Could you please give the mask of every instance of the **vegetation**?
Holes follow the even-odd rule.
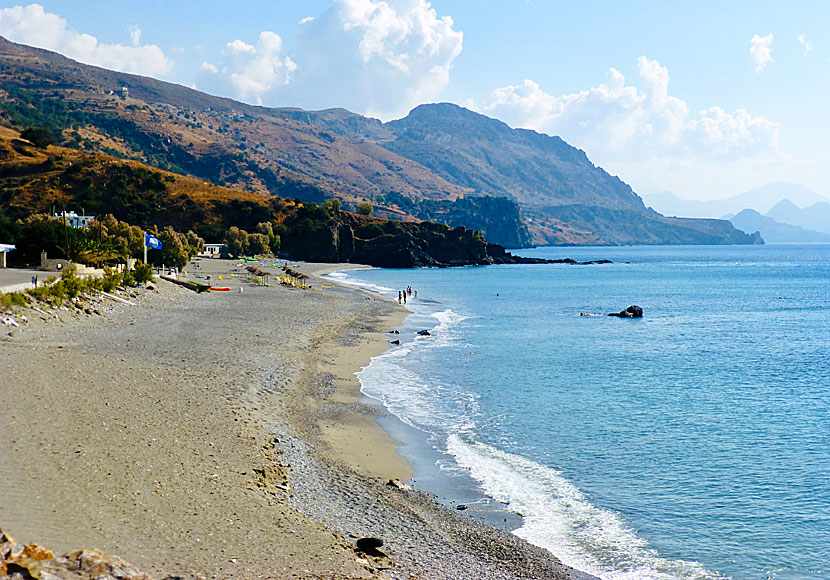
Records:
[[[373,212],[373,205],[369,201],[365,202],[358,203],[358,213],[362,215],[370,216]]]
[[[113,216],[108,214],[96,219],[85,229],[68,227],[59,219],[54,219],[45,214],[33,214],[25,219],[12,222],[0,215],[0,230],[10,242],[17,246],[17,250],[9,255],[10,265],[21,266],[40,264],[42,250],[51,258],[64,259],[96,267],[125,263],[128,258],[142,258],[144,250],[144,231],[140,228],[118,220]],[[163,247],[161,251],[151,250],[147,254],[151,264],[163,264],[180,268],[187,264],[191,257],[204,249],[204,241],[192,231],[180,233],[168,226],[160,230],[155,227],[148,230],[162,241]]]
[[[29,141],[39,148],[44,149],[55,143],[55,138],[50,129],[46,127],[28,127],[21,132],[21,138]]]
[[[135,281],[132,273],[126,270],[122,272],[107,268],[103,277],[88,277],[82,278],[77,275],[74,265],[62,271],[60,278],[52,277],[48,279],[40,286],[21,292],[2,294],[0,304],[7,307],[28,305],[32,300],[43,302],[58,306],[62,305],[68,301],[73,301],[85,294],[90,294],[95,291],[111,292],[120,287],[135,286]]]

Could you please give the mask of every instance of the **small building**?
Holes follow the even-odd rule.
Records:
[[[222,243],[220,244],[205,244],[203,251],[198,254],[198,256],[203,257],[212,257],[216,258],[226,256],[227,254],[226,244]]]
[[[12,251],[16,249],[16,246],[8,244],[0,244],[0,268],[6,268],[6,252]]]
[[[51,216],[54,219],[62,220],[65,219],[68,226],[75,228],[86,228],[96,217],[92,215],[79,215],[73,211],[65,211],[61,213],[56,213]]]

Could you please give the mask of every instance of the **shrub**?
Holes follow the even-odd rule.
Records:
[[[55,143],[55,137],[50,129],[45,127],[28,127],[21,132],[20,137],[29,141],[39,148],[44,149]]]
[[[153,271],[152,266],[140,261],[135,264],[133,275],[135,282],[140,283],[145,283],[153,281]]]
[[[132,287],[136,285],[136,280],[133,274],[133,272],[125,269],[122,276],[122,282],[125,287]]]
[[[111,268],[105,268],[105,274],[101,280],[101,287],[104,292],[112,292],[120,285],[122,278],[121,273]]]
[[[373,207],[370,202],[366,201],[367,202],[362,202],[358,204],[358,213],[362,215],[370,216],[373,212]]]
[[[0,293],[0,307],[5,309],[10,308],[24,306],[28,303],[28,299],[26,295],[21,292],[13,292],[9,293]]]

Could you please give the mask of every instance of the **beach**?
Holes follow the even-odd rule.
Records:
[[[0,526],[20,543],[39,543],[61,553],[86,546],[115,554],[155,577],[223,578],[568,578],[580,575],[560,565],[548,552],[437,504],[432,497],[404,486],[387,485],[391,478],[405,483],[413,472],[375,421],[378,410],[363,403],[355,373],[389,346],[389,331],[402,323],[406,310],[384,297],[318,278],[344,265],[301,264],[297,268],[310,276],[311,290],[251,285],[233,277],[222,281],[232,291],[199,294],[162,280],[128,298],[136,304],[110,303],[103,317],[60,311],[32,319],[0,340],[0,390],[6,410],[0,436]],[[202,259],[200,273],[227,274],[237,268],[234,262]],[[382,554],[370,555],[354,551],[357,538],[382,538]]]

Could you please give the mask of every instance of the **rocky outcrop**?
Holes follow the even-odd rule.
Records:
[[[618,313],[610,313],[606,316],[625,318],[642,318],[643,314],[643,309],[637,305],[633,305]]]
[[[150,576],[145,574],[116,556],[89,549],[78,550],[56,558],[53,551],[34,544],[18,546],[11,537],[0,529],[0,578],[18,578],[22,580],[33,578],[56,580],[153,580]]]
[[[540,264],[544,263],[583,264],[611,263],[607,260],[579,262],[569,258],[552,260],[514,256],[499,245],[488,243],[479,232],[462,227],[452,228],[443,224],[427,222],[414,223],[383,220],[347,212],[337,212],[336,217],[330,217],[323,223],[313,226],[307,220],[293,217],[285,223],[286,232],[282,237],[282,255],[291,259],[316,262],[350,262],[390,268],[437,267],[502,264]]]

